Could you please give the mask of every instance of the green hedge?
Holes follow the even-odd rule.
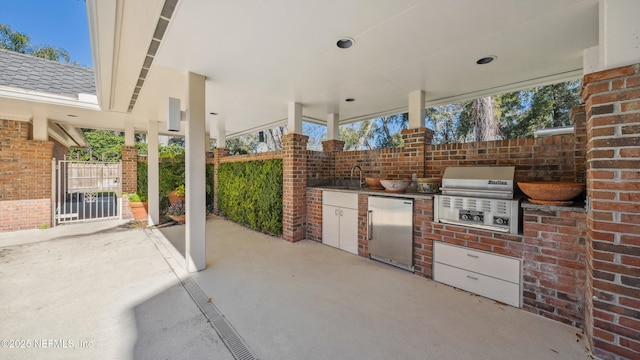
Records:
[[[218,206],[222,215],[231,220],[261,231],[278,235],[282,233],[282,160],[278,159],[273,160],[230,163],[221,164],[218,173]]]

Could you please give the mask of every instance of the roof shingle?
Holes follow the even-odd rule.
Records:
[[[0,86],[10,86],[28,90],[44,91],[49,93],[70,96],[77,98],[79,93],[96,95],[94,69],[81,67],[75,65],[65,64],[28,55],[0,49]]]

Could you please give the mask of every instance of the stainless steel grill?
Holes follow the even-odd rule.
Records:
[[[441,189],[442,193],[434,196],[434,221],[515,234],[519,233],[520,219],[520,198],[514,198],[514,180],[515,166],[497,166],[495,167],[450,167],[446,169],[443,176]]]

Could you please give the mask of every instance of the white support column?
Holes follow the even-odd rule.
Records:
[[[125,146],[135,146],[135,130],[133,120],[126,120],[125,129]]]
[[[640,13],[640,1],[636,0],[600,0],[599,7],[599,44],[600,54],[599,58],[600,70],[604,70],[634,64],[640,62],[640,21],[637,20]]]
[[[332,113],[327,115],[327,140],[339,140],[339,114],[335,113]]]
[[[202,135],[205,131],[205,76],[189,72],[188,77],[188,116],[185,134],[186,166],[185,170],[186,208],[185,252],[187,272],[194,272],[206,269],[206,244],[205,229],[206,211],[205,182],[206,178],[205,167],[204,139]]]
[[[425,92],[420,90],[409,93],[409,103],[408,107],[409,113],[409,129],[421,128],[425,128]]]
[[[290,134],[294,133],[298,134],[302,134],[302,104],[294,102],[288,103],[288,133]]]
[[[48,141],[48,120],[46,117],[36,116],[33,119],[33,140]]]
[[[211,144],[210,146],[211,141],[211,137],[209,132],[205,130],[204,141],[205,152],[211,151]],[[206,127],[205,128],[206,130]]]
[[[216,147],[222,149],[226,148],[226,131],[225,122],[222,120],[218,120],[216,126],[217,124],[216,137]]]
[[[148,148],[147,162],[148,172],[148,219],[149,225],[155,225],[159,224],[159,160],[158,133],[158,122],[155,120],[150,120],[148,124],[148,130],[147,134]]]

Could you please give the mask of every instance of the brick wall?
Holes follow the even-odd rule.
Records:
[[[253,161],[260,161],[274,159],[283,159],[283,151],[278,151],[268,152],[253,154],[244,154],[240,155],[228,156],[228,150],[225,149],[225,155],[220,158],[220,163],[244,162]],[[218,153],[214,151],[214,157]]]
[[[306,205],[306,216],[307,220],[306,233],[306,239],[319,242],[322,242],[322,190],[315,188],[307,188]]]
[[[585,182],[585,163],[586,147],[584,134],[580,135],[567,134],[535,138],[528,138],[457,144],[430,145],[426,147],[426,177],[441,177],[448,166],[486,166],[499,165],[516,167],[515,181],[528,181],[543,180],[556,181],[561,180]],[[584,119],[580,121],[580,111],[573,118],[578,120],[575,128],[580,132],[584,129]]]
[[[593,298],[587,304],[589,317],[586,329],[592,341],[594,354],[606,359],[627,358],[640,358],[640,156],[640,65],[636,64],[586,75],[583,81],[583,96],[587,119],[588,146],[587,161],[587,187],[591,205],[588,215],[589,271],[589,281]]]
[[[358,256],[369,257],[368,244],[368,222],[367,224],[368,216],[368,195],[364,194],[358,194]]]
[[[413,233],[414,239],[414,270],[416,275],[428,278],[432,278],[433,248],[433,240],[437,240],[441,239],[441,235],[435,235],[433,227],[433,199],[416,199],[414,202],[414,217],[413,221],[414,225]]]
[[[424,128],[410,129],[401,131],[404,142],[404,147],[400,148],[389,148],[374,150],[350,151],[338,152],[332,153],[334,157],[334,172],[333,177],[341,179],[346,179],[350,178],[351,169],[356,165],[360,166],[364,173],[364,177],[371,177],[385,179],[411,179],[412,174],[416,173],[418,177],[424,177],[425,171],[425,147],[431,142],[432,136],[432,131]]]
[[[583,208],[542,207],[529,205],[524,211],[523,267],[523,308],[543,316],[580,328],[584,327],[586,271],[586,214]]]
[[[330,152],[311,151],[307,150],[307,176],[308,174],[307,182],[311,185],[321,182],[324,180],[331,179],[335,177],[334,167],[335,163],[334,155]]]
[[[31,140],[32,125],[26,122],[10,120],[0,120],[0,213],[12,215],[0,218],[0,231],[8,231],[37,228],[42,225],[51,226],[51,201],[52,161],[55,143],[51,141],[39,141]]]

